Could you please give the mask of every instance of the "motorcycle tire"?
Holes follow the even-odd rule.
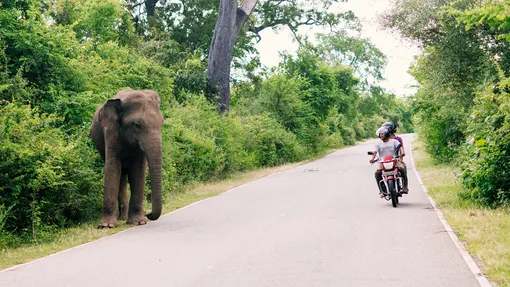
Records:
[[[398,197],[395,188],[395,182],[393,179],[389,179],[388,182],[388,186],[389,192],[391,196],[392,204],[393,207],[396,208],[398,204]]]

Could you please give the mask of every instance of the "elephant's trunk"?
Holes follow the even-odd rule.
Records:
[[[149,171],[151,183],[151,187],[152,211],[146,214],[147,218],[151,220],[157,220],[160,216],[162,212],[162,144],[161,137],[159,136],[151,140],[146,150],[147,159],[148,161]]]

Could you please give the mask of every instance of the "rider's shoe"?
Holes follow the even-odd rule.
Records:
[[[404,187],[401,192],[403,194],[408,194],[409,190],[407,187]]]
[[[384,195],[381,191],[379,194],[380,198],[384,198]]]

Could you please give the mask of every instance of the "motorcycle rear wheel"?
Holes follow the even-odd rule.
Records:
[[[389,179],[388,182],[388,186],[389,192],[391,196],[392,201],[392,205],[395,209],[397,207],[398,203],[398,197],[395,188],[395,183],[393,179]]]

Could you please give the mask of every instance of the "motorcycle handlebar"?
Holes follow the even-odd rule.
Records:
[[[367,154],[370,155],[374,155],[374,152],[372,151],[368,151]],[[393,157],[398,158],[400,158],[400,156],[401,155],[397,154]]]
[[[378,157],[374,158],[374,162],[371,163],[371,165],[372,165],[377,162],[380,162],[381,160],[381,158],[377,156]],[[371,151],[370,151],[366,153],[369,155],[373,155],[375,153]],[[400,157],[400,155],[398,155],[394,156],[395,159],[399,159]]]

